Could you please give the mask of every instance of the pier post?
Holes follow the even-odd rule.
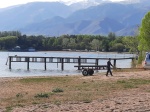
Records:
[[[96,59],[95,61],[95,65],[98,66],[99,65],[98,62],[100,60]],[[97,69],[98,71],[98,67],[94,67]]]
[[[78,62],[78,70],[81,70],[80,65],[81,67],[81,57],[79,55]]]
[[[96,59],[95,62],[95,66],[98,66],[98,59]],[[95,71],[99,71],[98,70],[98,67],[95,67],[97,70]],[[92,69],[93,69],[93,68],[92,67]]]
[[[98,59],[94,60],[96,61],[95,64],[97,67],[98,65]]]
[[[114,67],[116,67],[116,59],[114,59]]]
[[[47,69],[46,66],[46,56],[44,59],[45,71]]]
[[[27,57],[27,70],[29,70],[29,57]]]
[[[132,64],[134,62],[134,58],[132,58]]]
[[[64,68],[64,58],[61,58],[61,69],[63,72]]]
[[[9,55],[9,69],[11,69],[11,57]]]

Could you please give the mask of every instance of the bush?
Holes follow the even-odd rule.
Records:
[[[48,98],[49,96],[49,94],[45,93],[41,93],[34,96],[36,98]]]

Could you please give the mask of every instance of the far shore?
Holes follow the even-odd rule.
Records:
[[[125,52],[107,52],[103,51],[105,52],[101,51],[75,51],[69,50],[71,51],[36,51],[39,52],[75,52],[88,53],[96,53],[109,54],[133,54],[135,53]]]
[[[75,52],[88,53],[96,53],[109,54],[133,54],[135,53],[125,52],[112,52],[98,51],[84,51],[80,50],[76,51],[72,50],[63,50],[59,51],[33,51],[36,52]],[[11,51],[3,50],[5,51],[0,51],[1,52],[22,52],[20,51]],[[21,51],[24,52],[30,52],[28,51]]]

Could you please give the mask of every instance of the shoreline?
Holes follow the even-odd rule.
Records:
[[[28,75],[20,76],[22,75],[18,76],[19,75],[13,76],[0,76],[0,79],[4,79],[13,78],[11,79],[20,78],[29,78],[40,77],[38,78],[43,77],[66,77],[79,76],[83,76],[82,71],[80,71],[72,73],[73,72],[66,74],[68,70],[64,71],[66,70],[62,71],[65,73],[61,74],[63,73],[59,74],[54,74],[57,73],[57,69],[55,72],[55,70],[49,74],[45,75],[44,73],[42,76],[43,71],[42,73],[43,70],[39,70],[38,72],[37,70],[38,74],[35,73],[35,75]],[[138,68],[118,68],[114,70],[115,72],[118,71],[116,72],[121,71],[119,72],[129,71],[130,73],[131,69],[133,71],[146,71],[142,68],[141,67],[140,65]],[[99,70],[99,71],[94,73],[93,76],[95,76],[97,74],[104,74],[108,71],[104,70]],[[48,69],[46,72],[49,73]],[[23,70],[22,70],[23,72],[25,71]],[[113,68],[112,71],[113,73]],[[61,71],[60,69],[59,71]],[[31,71],[32,73],[32,70]]]

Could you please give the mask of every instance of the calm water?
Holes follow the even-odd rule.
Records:
[[[27,63],[12,63],[12,68],[10,71],[8,64],[6,65],[8,55],[9,56],[15,56],[13,55],[22,56],[30,56],[55,57],[77,57],[81,56],[82,57],[99,58],[99,57],[104,58],[108,57],[106,58],[125,57],[130,57],[134,55],[132,54],[113,54],[107,53],[89,52],[0,52],[0,72],[0,77],[12,77],[37,76],[48,76],[65,75],[70,75],[81,74],[81,72],[76,69],[78,68],[74,68],[74,65],[76,64],[64,64],[64,71],[61,71],[61,64],[52,64],[48,63],[47,65],[47,69],[45,72],[44,67],[44,63],[30,63],[30,69],[31,70],[27,71]],[[131,67],[131,60],[118,60],[117,63],[117,67],[122,68],[127,68]],[[99,64],[106,64],[107,59],[102,61],[101,60]],[[104,72],[106,71],[102,70],[98,72]],[[113,64],[113,61],[112,62]]]

